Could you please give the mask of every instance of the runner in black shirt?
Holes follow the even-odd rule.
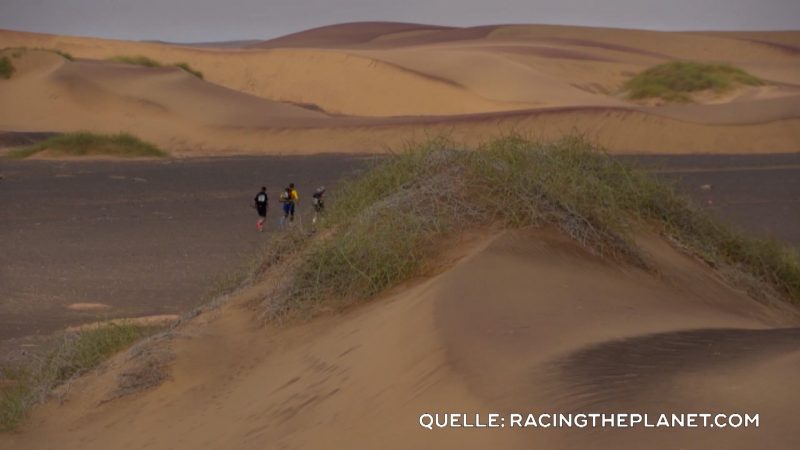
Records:
[[[255,196],[254,201],[254,207],[257,211],[259,218],[257,222],[257,230],[262,233],[263,227],[266,217],[268,206],[268,197],[266,191],[266,187],[262,187],[260,192]]]

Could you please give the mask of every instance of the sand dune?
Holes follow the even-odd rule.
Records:
[[[22,70],[0,85],[4,108],[0,112],[0,129],[7,131],[130,131],[181,156],[240,153],[378,152],[411,139],[444,133],[474,143],[511,130],[544,137],[571,130],[595,136],[613,152],[706,152],[727,153],[799,151],[800,66],[791,48],[800,32],[750,33],[670,33],[635,30],[525,25],[460,28],[373,22],[323,27],[241,48],[207,48],[26,33],[0,30],[0,47],[58,48],[85,60],[41,63],[47,74]],[[675,59],[730,62],[770,81],[771,85],[700,97],[701,104],[646,107],[626,100],[619,90],[626,79],[648,66]],[[185,62],[204,73],[206,82],[193,79],[177,69],[129,67],[101,60],[120,55],[145,55],[165,64]],[[655,131],[658,141],[649,138]]]
[[[258,48],[290,48],[294,47],[333,48],[344,46],[368,45],[381,40],[388,40],[393,41],[399,36],[423,36],[431,33],[438,34],[438,32],[453,30],[456,28],[451,27],[392,22],[362,22],[358,23],[342,24],[321,27],[299,32],[249,45],[247,47]]]
[[[800,310],[771,300],[758,301],[726,283],[718,274],[657,236],[639,235],[638,240],[653,262],[653,272],[617,265],[594,256],[555,231],[492,232],[462,240],[442,262],[440,272],[392,290],[363,307],[285,327],[262,327],[249,307],[271,293],[279,272],[242,291],[226,306],[183,323],[170,337],[149,342],[119,356],[62,391],[65,400],[38,407],[20,432],[0,435],[0,447],[86,449],[125,448],[562,448],[667,446],[685,448],[794,448],[799,445],[792,414],[800,398],[794,377],[800,368]],[[663,32],[551,26],[505,25],[464,28],[372,22],[324,27],[242,47],[197,47],[0,31],[0,47],[56,48],[74,54],[75,62],[44,50],[3,50],[17,68],[10,80],[0,80],[0,130],[22,132],[129,131],[180,156],[346,152],[372,153],[441,134],[471,145],[514,132],[546,140],[578,131],[617,153],[771,153],[800,151],[800,67],[796,50],[800,32],[752,33]],[[719,412],[761,413],[761,429],[640,431],[576,430],[424,430],[416,422],[422,412]],[[679,58],[733,63],[771,83],[702,98],[697,104],[647,105],[628,101],[619,90],[626,79],[646,67]],[[158,386],[137,393],[139,368],[156,354],[170,377]],[[146,55],[166,66],[149,68],[107,61],[117,55]],[[184,61],[205,74],[203,81],[172,65]]]
[[[309,49],[256,51],[199,49],[148,43],[124,42],[79,38],[65,38],[66,42],[56,37],[23,33],[0,32],[0,45],[12,47],[17,46],[59,48],[72,53],[76,56],[97,59],[105,59],[120,55],[145,55],[165,63],[187,61],[205,74],[207,80],[226,87],[272,100],[312,104],[332,113],[369,116],[410,115],[442,115],[505,110],[515,107],[482,98],[461,88],[451,81],[390,64],[337,51]]]
[[[8,106],[0,111],[1,129],[27,132],[89,130],[99,132],[130,131],[171,151],[178,156],[259,153],[378,152],[407,142],[443,134],[473,145],[501,133],[520,132],[547,139],[577,130],[594,138],[614,152],[663,152],[680,153],[703,152],[769,152],[796,151],[800,136],[800,102],[784,88],[770,87],[776,94],[754,92],[750,99],[711,105],[677,105],[657,108],[629,105],[575,88],[553,89],[563,98],[579,98],[584,106],[563,105],[531,108],[526,104],[513,104],[518,110],[482,112],[444,116],[396,117],[361,117],[333,116],[308,107],[256,97],[196,79],[178,68],[147,68],[116,63],[78,60],[72,63],[50,52],[27,52],[16,60],[20,68],[13,78],[0,84],[0,95]],[[455,100],[473,101],[460,94],[466,88],[417,77],[425,86],[447,86],[454,101],[445,101],[430,94],[431,107],[465,108]],[[521,78],[532,69],[522,66],[509,69],[508,74],[518,73]],[[498,86],[487,89],[497,96],[514,94]],[[462,81],[482,90],[480,76]],[[473,96],[475,111],[489,101]],[[370,97],[352,99],[369,107]],[[554,94],[552,103],[560,101]]]
[[[116,448],[374,448],[531,448],[582,448],[601,445],[611,448],[645,446],[657,436],[662,446],[705,449],[709,443],[727,448],[792,448],[795,437],[791,411],[800,398],[789,381],[800,367],[796,352],[800,337],[798,310],[787,306],[761,304],[723,283],[713,271],[670,247],[659,238],[644,236],[640,240],[656,263],[657,274],[607,264],[554,232],[507,232],[464,242],[454,265],[437,276],[402,288],[350,313],[284,329],[262,329],[252,320],[252,312],[235,305],[269,293],[269,281],[248,290],[218,315],[202,316],[181,329],[174,341],[159,344],[176,352],[170,380],[150,391],[113,400],[118,378],[133,360],[121,355],[106,369],[73,386],[64,404],[51,403],[37,411],[21,433],[0,436],[0,442],[19,449],[44,448],[56,441],[63,448],[103,448],[113,441]],[[594,410],[655,412],[721,410],[760,412],[762,428],[727,432],[711,430],[630,431],[570,430],[424,430],[416,423],[421,412],[561,412]],[[622,369],[626,382],[614,384]]]
[[[159,116],[173,115],[195,125],[279,126],[299,120],[326,117],[321,113],[291,105],[253,97],[209,83],[204,82],[175,67],[149,68],[120,63],[85,61],[69,62],[57,55],[47,52],[27,52],[16,60],[21,68],[13,79],[0,85],[2,96],[14,106],[29,105],[35,108],[45,104],[47,109],[55,108],[65,116],[63,120],[80,120],[74,114],[96,115],[92,121],[105,117],[108,123],[121,125],[128,121],[151,120]],[[23,112],[18,109],[9,109],[4,110],[4,122],[11,122]],[[79,111],[67,111],[70,107]]]
[[[323,113],[292,105],[258,98],[202,81],[175,67],[149,68],[117,63],[86,61],[69,62],[54,53],[31,51],[14,60],[20,68],[12,79],[0,85],[0,94],[6,107],[0,109],[0,120],[8,130],[35,131],[42,125],[52,131],[89,130],[97,132],[111,132],[130,131],[168,148],[180,147],[180,139],[194,136],[197,143],[202,142],[203,136],[212,134],[216,127],[245,128],[270,127],[278,128],[326,117]]]

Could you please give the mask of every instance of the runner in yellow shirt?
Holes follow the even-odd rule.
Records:
[[[284,225],[288,217],[290,222],[293,222],[295,214],[296,206],[297,202],[299,202],[299,195],[295,187],[294,183],[290,183],[288,187],[281,193],[280,200],[283,206],[284,215],[282,219],[282,225]]]

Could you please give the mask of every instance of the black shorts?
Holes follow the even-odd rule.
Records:
[[[267,211],[267,209],[265,208],[257,208],[258,215],[261,217],[266,217]]]

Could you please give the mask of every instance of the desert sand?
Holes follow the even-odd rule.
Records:
[[[800,139],[800,32],[724,33],[680,33],[554,26],[497,26],[457,28],[379,22],[335,25],[261,42],[217,48],[60,36],[0,30],[0,47],[54,48],[71,53],[77,59],[71,62],[53,55],[27,52],[17,60],[20,67],[10,80],[0,81],[0,131],[83,131],[105,132],[128,131],[157,144],[179,156],[343,152],[377,152],[434,135],[446,135],[471,146],[494,136],[514,132],[545,138],[580,131],[617,153],[716,153],[797,152]],[[636,72],[663,62],[682,59],[731,63],[770,83],[703,99],[698,105],[649,106],[628,101],[621,92],[622,83]],[[106,61],[119,55],[145,55],[166,65],[184,61],[205,74],[204,82],[175,67],[147,68]]]
[[[275,292],[291,264],[283,261],[218,305],[186,318],[168,333],[136,344],[85,375],[58,388],[51,400],[35,408],[17,431],[0,434],[0,448],[30,449],[253,448],[800,448],[794,416],[800,397],[796,379],[800,366],[800,309],[765,291],[757,299],[706,264],[659,236],[640,230],[635,238],[651,264],[650,271],[598,257],[557,231],[482,229],[454,237],[432,271],[345,311],[324,311],[309,321],[264,322],[262,301]],[[43,133],[77,131],[130,132],[181,157],[334,153],[372,154],[394,149],[409,141],[444,135],[471,146],[511,132],[544,139],[578,131],[619,154],[743,153],[757,155],[800,152],[800,32],[666,32],[530,25],[460,28],[376,22],[323,27],[267,41],[195,46],[60,36],[0,30],[0,47],[18,69],[9,80],[0,80],[0,131]],[[420,413],[549,413],[644,412],[760,413],[762,428],[729,430],[424,429],[417,423]],[[770,83],[703,98],[695,104],[661,105],[630,102],[619,89],[629,76],[654,64],[683,59],[732,63]],[[172,251],[202,234],[164,226],[163,188],[149,191],[151,202],[137,206],[149,227],[138,230],[148,257]],[[214,158],[135,162],[124,175],[100,173],[75,185],[82,189],[124,181],[120,194],[158,185],[153,177],[136,185],[140,169],[209,161],[205,175],[221,180]],[[9,172],[9,184],[29,163],[66,176],[86,175],[96,162],[18,161]],[[85,314],[108,301],[99,297],[59,300],[71,314]],[[149,68],[108,61],[118,55],[146,55],[166,66]],[[161,289],[173,267],[148,281],[133,271],[118,278]],[[220,188],[215,208],[246,195],[238,186]],[[219,210],[203,223],[231,222],[238,213]],[[204,73],[202,80],[170,64],[185,62]],[[334,164],[321,164],[314,181],[339,171]],[[236,184],[260,180],[237,166]],[[74,55],[71,60],[37,48],[55,48]],[[128,213],[129,198],[115,198],[115,207]],[[790,165],[776,180],[789,180],[797,165]],[[161,234],[174,248],[140,234]],[[209,214],[188,204],[185,215]],[[179,200],[192,197],[178,189],[171,195]],[[68,264],[78,250],[61,252]],[[24,253],[30,237],[13,248]],[[270,193],[284,185],[269,179]],[[117,229],[97,226],[116,239]],[[304,174],[293,168],[277,176]],[[173,168],[170,183],[181,183]],[[156,290],[148,301],[162,302]]]
[[[792,448],[798,443],[791,412],[799,399],[792,377],[800,367],[797,329],[784,329],[800,323],[797,309],[779,304],[762,304],[725,284],[715,272],[654,236],[642,235],[638,238],[656,265],[657,273],[610,265],[555,232],[489,232],[467,237],[442,261],[443,271],[430,278],[411,282],[341,316],[333,316],[298,325],[263,328],[246,305],[269,294],[274,277],[242,292],[221,310],[201,316],[181,328],[173,339],[150,346],[173,354],[169,380],[150,390],[119,398],[119,384],[139,362],[136,351],[113,359],[104,369],[72,385],[63,403],[53,402],[35,411],[21,433],[0,436],[0,442],[12,448],[48,448],[55,441],[64,449],[139,448],[527,448],[598,448],[639,448],[659,439],[659,448],[758,448]],[[419,414],[441,412],[698,411],[759,412],[762,428],[729,430],[509,430],[422,429],[417,422]]]

